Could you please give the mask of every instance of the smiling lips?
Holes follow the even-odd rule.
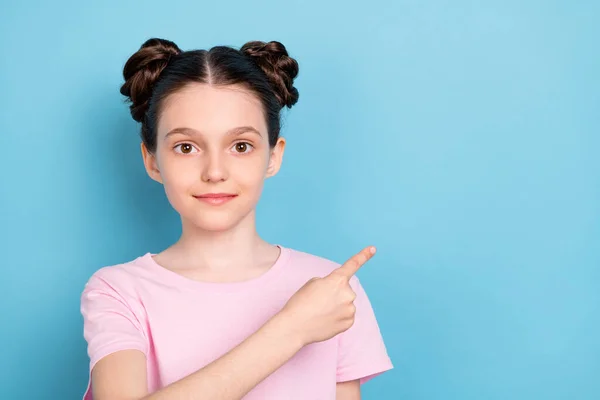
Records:
[[[202,195],[194,196],[197,199],[207,203],[211,205],[220,205],[225,203],[238,196],[236,194],[222,193],[207,193]]]

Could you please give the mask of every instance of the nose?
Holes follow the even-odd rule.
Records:
[[[207,152],[206,157],[204,157],[204,163],[202,171],[202,180],[205,182],[214,182],[225,181],[228,177],[225,159],[224,155],[217,153],[219,152]]]

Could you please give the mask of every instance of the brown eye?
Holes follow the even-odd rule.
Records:
[[[195,149],[194,146],[188,143],[183,143],[176,146],[175,145],[176,152],[184,154],[189,154],[193,152],[194,152]]]
[[[238,142],[240,143],[236,143],[234,146],[235,151],[239,153],[239,154],[243,154],[251,152],[254,147],[253,146],[253,145],[247,142]]]
[[[253,151],[254,147],[251,143],[247,142],[236,142],[230,149],[230,151],[233,151],[238,154],[245,154],[249,153]]]

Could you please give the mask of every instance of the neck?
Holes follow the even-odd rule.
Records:
[[[172,253],[176,254],[176,258],[191,267],[199,269],[222,270],[243,268],[243,266],[252,265],[270,245],[260,238],[256,230],[255,217],[255,211],[252,211],[235,226],[228,230],[222,231],[207,231],[199,228],[188,221],[182,220],[182,233],[180,238],[171,248]]]

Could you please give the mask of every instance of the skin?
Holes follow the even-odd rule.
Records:
[[[167,99],[158,123],[157,148],[153,154],[142,144],[143,161],[148,175],[163,185],[169,201],[181,217],[182,233],[177,242],[154,257],[155,261],[164,267],[191,279],[216,282],[242,281],[261,275],[273,265],[279,255],[279,249],[261,239],[256,231],[255,210],[265,179],[274,176],[280,169],[286,144],[285,139],[279,138],[275,146],[269,146],[266,123],[260,101],[240,86],[219,87],[201,84],[193,84]],[[349,328],[353,324],[355,309],[353,302],[356,296],[349,285],[350,279],[363,264],[374,255],[374,247],[364,249],[326,277],[312,279],[295,294],[281,311],[241,344],[219,359],[186,377],[150,395],[147,391],[146,363],[145,356],[137,350],[119,351],[100,360],[91,372],[95,400],[146,399],[240,399],[254,387],[287,361],[305,345],[327,339]],[[336,400],[360,400],[360,386],[357,380],[337,384]],[[207,193],[227,193],[237,195],[233,200],[218,206],[205,203],[195,197]],[[258,365],[253,362],[259,358],[266,361]]]

